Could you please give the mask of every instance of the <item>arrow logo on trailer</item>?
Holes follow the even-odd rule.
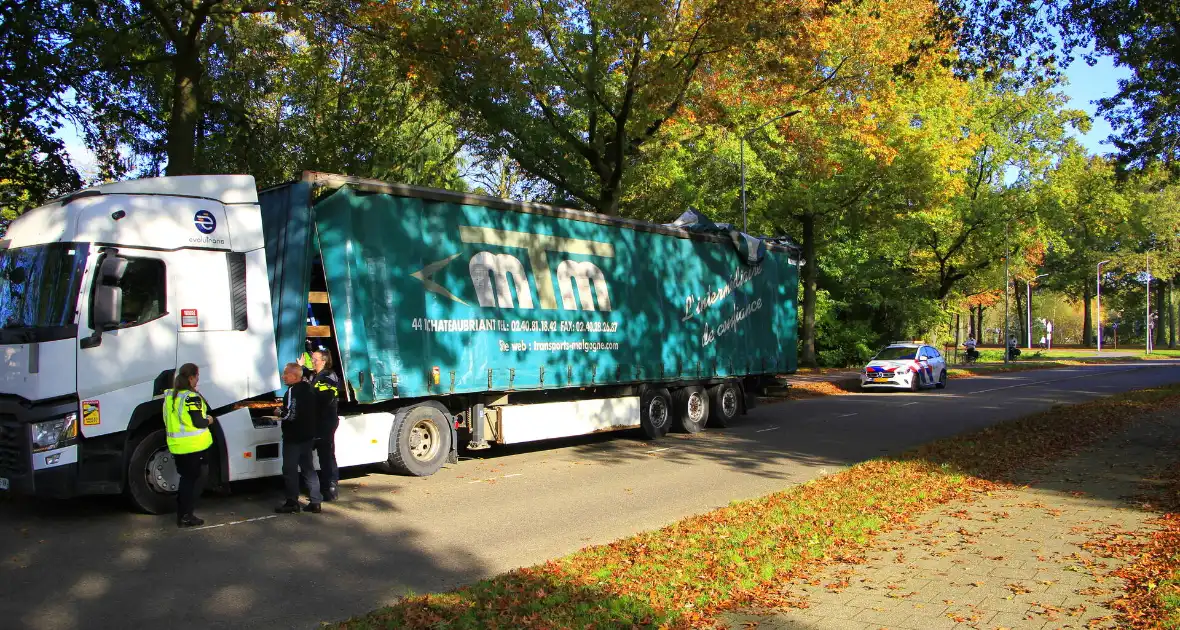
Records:
[[[445,288],[433,281],[433,276],[462,254],[456,254],[444,259],[428,264],[422,269],[409,275],[421,281],[427,290],[436,293],[466,306],[466,302],[454,295]]]

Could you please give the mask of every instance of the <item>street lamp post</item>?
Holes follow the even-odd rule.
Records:
[[[745,182],[746,178],[746,171],[744,163],[744,143],[746,138],[755,132],[776,121],[794,116],[802,111],[800,110],[794,110],[771,119],[740,136],[739,143],[739,149],[741,169],[741,201],[743,220],[743,232],[748,232],[747,219],[746,192]]]
[[[1096,308],[1097,330],[1097,352],[1101,352],[1102,337],[1101,314],[1101,300],[1100,296],[1101,286],[1101,266],[1106,263],[1110,262],[1110,260],[1105,260],[1097,263],[1096,282],[1096,293],[1097,303]]]
[[[1026,314],[1027,322],[1026,326],[1027,342],[1028,349],[1032,350],[1031,337],[1031,281],[1026,283],[1026,292],[1027,296],[1026,301]],[[1032,281],[1051,274],[1046,273],[1035,276]]]
[[[1008,306],[1009,272],[1009,264],[1010,250],[1008,238],[1009,230],[1009,222],[1005,221],[1005,243],[1006,249],[1004,261],[1005,263],[1005,280],[1004,303],[1004,327],[1002,341],[1003,355],[1005,364],[1009,363],[1008,337],[1009,333],[1009,311]]]
[[[1151,281],[1150,264],[1150,256],[1149,252],[1146,256],[1146,328],[1145,353],[1150,354],[1152,350],[1152,320],[1151,315],[1150,286]]]

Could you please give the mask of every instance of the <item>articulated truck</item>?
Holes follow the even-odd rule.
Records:
[[[742,254],[753,238],[654,224],[568,209],[319,173],[304,173],[298,181],[258,192],[251,176],[193,176],[141,179],[88,188],[28,212],[11,223],[0,245],[0,491],[61,498],[91,494],[125,494],[135,508],[152,514],[174,510],[178,477],[163,434],[162,398],[180,364],[195,363],[201,370],[200,390],[216,417],[207,486],[281,474],[281,430],[274,418],[282,365],[299,359],[309,344],[328,351],[344,384],[335,444],[340,467],[381,464],[398,473],[426,477],[466,450],[624,429],[641,431],[654,441],[673,429],[692,432],[733,422],[774,375],[795,370],[798,258],[794,249],[758,240],[760,257]]]

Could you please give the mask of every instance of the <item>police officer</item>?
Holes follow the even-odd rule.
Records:
[[[282,471],[284,479],[286,501],[274,510],[279,513],[298,513],[302,511],[320,513],[322,497],[318,477],[314,469],[313,452],[316,429],[316,403],[310,384],[302,378],[302,367],[296,363],[288,363],[283,370],[283,380],[288,386],[280,413],[282,432]],[[305,506],[299,503],[300,475],[308,487],[310,503]]]
[[[325,350],[317,350],[310,355],[315,371],[311,384],[316,400],[317,419],[316,450],[320,467],[319,473],[320,485],[325,501],[332,501],[338,498],[338,483],[339,477],[334,448],[335,433],[339,425],[338,402],[340,391],[340,381],[333,369],[331,357]]]
[[[204,521],[194,515],[195,504],[199,493],[198,482],[203,462],[213,441],[209,427],[215,420],[209,415],[206,401],[197,391],[199,379],[199,370],[195,364],[187,363],[180,367],[175,378],[173,389],[166,390],[164,400],[164,413],[167,447],[173,455],[180,478],[177,499],[177,525],[182,528],[202,525]]]

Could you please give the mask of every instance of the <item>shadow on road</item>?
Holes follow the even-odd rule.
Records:
[[[346,469],[345,498],[321,515],[276,516],[268,512],[282,498],[277,479],[235,484],[233,499],[206,496],[199,511],[218,528],[179,532],[170,518],[126,514],[123,503],[113,498],[91,498],[66,502],[10,500],[0,502],[0,617],[8,628],[122,628],[161,623],[173,627],[313,627],[322,622],[342,619],[393,601],[406,592],[439,592],[492,574],[493,569],[476,555],[480,547],[520,541],[483,540],[480,531],[448,527],[449,519],[462,512],[496,520],[500,503],[480,504],[482,495],[465,492],[467,479],[412,479],[379,475],[373,468]],[[800,479],[785,473],[787,466],[839,467],[886,454],[896,454],[920,443],[980,428],[1061,402],[1077,402],[1123,389],[1176,380],[1176,369],[1111,375],[1099,381],[1074,381],[1050,386],[1006,390],[1002,395],[970,393],[990,386],[951,388],[941,395],[877,395],[783,403],[760,407],[728,429],[712,429],[697,435],[674,434],[658,442],[645,441],[638,432],[595,435],[470,453],[469,465],[525,462],[529,455],[545,449],[547,459],[581,460],[620,470],[648,457],[684,467],[712,464],[711,470],[781,480],[783,489]],[[620,600],[596,590],[546,582],[528,586],[589,603],[633,611],[638,620],[648,613],[641,602]],[[447,498],[440,513],[409,513],[404,495],[412,484],[432,484]],[[1098,493],[1091,499],[1116,504],[1126,497]]]
[[[129,516],[120,500],[92,497],[81,501],[7,501],[0,508],[7,515],[0,518],[0,580],[7,594],[0,599],[0,617],[7,628],[125,628],[159,624],[168,627],[313,627],[357,613],[357,592],[378,590],[374,603],[391,602],[407,591],[429,592],[476,579],[488,570],[462,549],[424,540],[425,533],[414,529],[373,527],[356,518],[365,513],[395,514],[401,510],[396,499],[361,492],[327,508],[323,514],[253,516],[260,520],[237,524],[243,517],[222,511],[228,502],[206,495],[199,510],[210,523],[232,523],[209,529],[177,530],[169,517]],[[249,483],[243,489],[258,492],[268,508],[282,496],[266,483]],[[84,530],[86,536],[70,537],[70,529]],[[19,526],[13,526],[14,512],[21,512]]]

